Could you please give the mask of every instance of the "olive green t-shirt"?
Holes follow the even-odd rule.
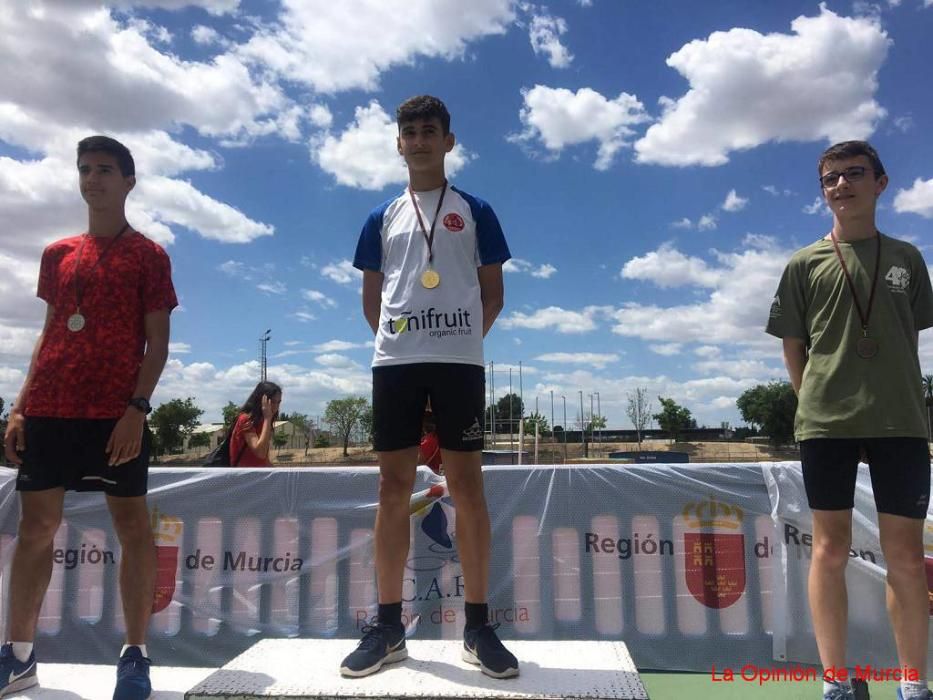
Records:
[[[864,336],[859,315],[831,240],[822,239],[796,252],[784,270],[770,313],[766,331],[773,336],[804,339],[809,354],[799,391],[794,433],[798,441],[815,438],[927,437],[926,419],[918,351],[918,331],[933,326],[933,292],[928,271],[920,252],[911,244],[881,234],[881,258],[875,297],[868,323],[868,335],[878,343],[877,355],[867,360],[856,354],[856,343]],[[864,313],[867,307],[875,265],[877,241],[874,237],[849,243],[839,241],[839,245]]]

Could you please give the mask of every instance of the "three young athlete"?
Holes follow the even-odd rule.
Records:
[[[845,667],[846,603],[844,574],[849,552],[854,485],[859,459],[869,462],[887,567],[887,598],[900,664],[919,671],[921,681],[901,683],[900,700],[933,700],[926,684],[928,601],[922,538],[930,487],[930,465],[918,354],[918,332],[933,325],[933,293],[925,262],[916,247],[878,232],[875,222],[876,203],[889,181],[877,153],[866,142],[850,141],[831,146],[819,160],[819,183],[834,220],[830,234],[797,252],[786,267],[771,309],[766,332],[782,338],[785,363],[799,401],[795,427],[815,534],[808,592],[821,661],[826,669]],[[34,641],[38,614],[50,578],[52,540],[61,521],[65,490],[103,490],[122,549],[120,583],[128,636],[119,660],[114,700],[142,700],[151,694],[145,638],[154,586],[155,558],[146,500],[150,436],[144,419],[168,353],[169,313],[177,305],[167,254],[126,222],[125,199],[135,184],[135,167],[128,149],[111,138],[96,135],[78,143],[79,186],[88,207],[88,232],[50,244],[42,255],[38,293],[48,307],[24,385],[12,409],[6,437],[6,458],[17,465],[22,514],[11,573],[9,634],[0,650],[0,698],[37,683]],[[407,656],[402,611],[402,581],[409,540],[409,501],[418,461],[425,405],[430,401],[449,491],[457,507],[457,543],[466,587],[462,657],[496,679],[517,676],[520,666],[489,624],[487,603],[490,536],[481,465],[484,388],[483,340],[504,305],[502,266],[511,256],[499,221],[488,203],[449,184],[443,163],[455,144],[447,108],[436,97],[418,96],[399,106],[397,147],[408,168],[409,186],[369,214],[359,238],[353,265],[363,271],[363,313],[376,338],[373,365],[373,439],[381,470],[375,541],[379,612],[339,669],[344,676],[365,676]],[[247,437],[261,446],[281,392],[255,407]],[[837,700],[855,697],[851,685],[827,677],[823,698]]]

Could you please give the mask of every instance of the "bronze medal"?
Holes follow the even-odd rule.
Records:
[[[433,289],[439,286],[440,282],[440,276],[434,269],[428,269],[423,272],[421,276],[421,283],[424,288],[429,289]]]
[[[70,332],[80,332],[85,327],[86,319],[80,312],[77,312],[68,317],[67,322],[67,327]]]
[[[858,340],[856,347],[856,352],[859,357],[865,359],[871,359],[878,353],[879,345],[877,341],[872,338],[866,336]]]

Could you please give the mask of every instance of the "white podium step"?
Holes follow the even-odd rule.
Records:
[[[561,641],[506,641],[507,646],[519,659],[521,674],[518,678],[499,680],[486,677],[477,667],[460,660],[460,641],[408,641],[409,659],[386,666],[378,673],[362,679],[347,679],[339,675],[339,663],[355,647],[357,640],[272,639],[261,641],[186,693],[185,700],[252,700],[262,698],[279,698],[291,700],[362,700],[368,698],[399,700],[422,698],[464,699],[469,698],[567,700],[586,698],[590,700],[648,700],[646,692],[624,642]]]

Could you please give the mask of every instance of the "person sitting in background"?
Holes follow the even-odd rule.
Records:
[[[258,383],[242,407],[232,430],[230,441],[231,466],[248,467],[261,467],[272,466],[270,453],[274,431],[274,421],[278,414],[282,398],[282,389],[276,384],[267,380]]]
[[[444,476],[440,447],[436,430],[436,423],[431,409],[429,404],[425,411],[422,424],[422,437],[419,448],[421,463],[426,465],[436,474]]]

